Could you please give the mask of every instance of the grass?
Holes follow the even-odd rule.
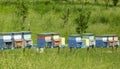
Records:
[[[52,69],[119,69],[120,65],[120,60],[119,62],[120,54],[120,48],[118,48],[117,52],[115,49],[113,52],[111,48],[102,48],[102,49],[100,48],[90,49],[88,53],[86,49],[73,49],[72,53],[71,51],[70,53],[69,48],[65,48],[60,50],[60,53],[57,52],[57,48],[53,49],[45,49],[45,52],[43,53],[36,52],[34,49],[29,49],[31,50],[27,49],[23,54],[22,49],[10,50],[0,51],[1,54],[0,63],[1,61],[0,65],[1,69],[22,69],[20,68],[27,69],[49,69],[47,68]]]
[[[88,53],[86,50],[87,49],[75,49],[70,53],[68,48],[64,48],[66,49],[61,49],[59,54],[58,55],[57,49],[45,49],[45,52],[43,53],[39,53],[34,50],[35,49],[26,50],[24,54],[22,50],[22,49],[0,51],[0,69],[49,69],[47,68],[52,69],[119,69],[120,67],[120,63],[119,59],[120,57],[120,48],[118,48],[118,51],[113,51],[113,53],[111,48],[107,48],[99,49],[101,48],[96,48],[96,51],[91,49]],[[68,37],[71,34],[76,34],[76,33],[75,29],[76,25],[74,22],[74,20],[78,14],[77,9],[82,7],[82,3],[80,2],[79,4],[78,0],[74,0],[75,3],[60,2],[55,2],[51,1],[50,3],[44,2],[39,2],[43,0],[31,0],[31,2],[26,2],[26,3],[28,7],[28,14],[25,23],[25,29],[26,31],[28,27],[28,23],[31,23],[32,38],[33,38],[35,44],[37,39],[36,34],[40,33],[49,32],[57,32],[61,34],[59,35],[66,37],[66,42]],[[119,37],[120,35],[119,29],[120,25],[120,18],[119,14],[120,10],[119,5],[120,7],[120,2],[117,7],[113,7],[111,3],[107,10],[106,9],[103,1],[99,1],[99,4],[94,4],[94,0],[87,0],[91,3],[89,3],[83,6],[86,11],[90,11],[92,12],[91,17],[89,21],[87,32],[94,33],[95,35],[99,35],[110,34],[110,33],[114,34],[118,34]],[[20,26],[21,18],[16,15],[16,9],[17,11],[16,4],[16,0],[13,0],[9,2],[4,2],[9,0],[1,0],[0,5],[0,32],[24,31],[20,29]],[[60,18],[62,17],[64,12],[66,12],[69,7],[70,11],[70,15],[67,23],[65,27],[63,27],[63,23],[64,21]],[[25,0],[27,1],[29,0]]]

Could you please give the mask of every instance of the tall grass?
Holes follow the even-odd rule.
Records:
[[[86,49],[73,49],[72,53],[71,51],[70,53],[69,48],[65,48],[60,50],[60,53],[57,53],[57,49],[45,49],[45,52],[43,53],[39,53],[32,49],[27,49],[23,54],[22,49],[10,50],[0,51],[1,54],[0,63],[1,61],[0,65],[1,69],[11,69],[9,68],[16,69],[22,69],[20,68],[27,69],[49,69],[47,68],[52,69],[81,69],[79,68],[86,69],[119,69],[120,65],[119,58],[120,58],[119,54],[120,50],[120,47],[116,52],[116,50],[112,52],[112,49],[110,48],[104,49],[106,48],[99,49],[101,48],[96,48],[95,50],[91,49],[90,49],[88,53]]]

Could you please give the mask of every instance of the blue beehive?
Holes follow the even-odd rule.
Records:
[[[96,47],[108,47],[119,46],[119,42],[118,37],[116,34],[110,34],[102,36],[97,36],[96,39]]]
[[[82,48],[82,43],[81,36],[79,35],[72,35],[70,36],[69,36],[68,40],[68,44],[70,48]]]
[[[96,47],[108,47],[109,46],[108,37],[109,36],[96,36]]]
[[[3,51],[4,47],[3,35],[4,34],[0,33],[0,47]]]
[[[45,48],[45,46],[52,47],[53,45],[52,46],[51,34],[47,33],[40,33],[42,34],[38,34],[37,37],[37,47],[40,48]]]
[[[29,31],[23,31],[22,33],[22,37],[24,41],[24,47],[27,48],[31,48],[33,44],[33,42],[31,36],[31,32]]]
[[[14,49],[13,48],[13,44],[12,33],[2,33],[2,36],[1,36],[3,40],[3,49],[8,48]],[[2,41],[2,40],[1,39],[1,41]]]

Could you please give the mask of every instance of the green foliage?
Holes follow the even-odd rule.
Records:
[[[76,25],[77,23],[76,32],[80,34],[85,33],[87,28],[88,28],[88,22],[91,14],[92,13],[86,10],[83,10],[83,7],[82,9],[78,9],[79,13],[77,18],[75,20]]]
[[[114,7],[115,6],[118,4],[118,0],[113,0]]]
[[[27,7],[25,2],[20,0],[18,0],[16,4],[16,8],[17,8],[16,13],[18,16],[19,17],[23,19],[20,19],[21,21],[20,25],[21,23],[21,30],[24,30],[25,28],[25,21],[27,17],[28,11],[28,7]]]
[[[64,28],[67,23],[69,18],[70,12],[68,7],[67,12],[64,12],[62,17],[61,18],[63,21],[64,19],[64,25],[63,26]]]

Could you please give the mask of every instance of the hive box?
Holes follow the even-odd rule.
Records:
[[[40,33],[42,34],[38,34],[37,37],[37,47],[41,48],[50,47],[50,48],[59,47],[61,46],[61,41],[60,37],[58,33]],[[64,42],[64,39],[62,39],[63,41]],[[65,43],[63,43],[63,44],[64,44]]]
[[[24,47],[24,42],[22,37],[22,33],[20,32],[13,32],[12,34],[14,42],[14,47],[18,47],[16,48],[20,47]]]
[[[97,36],[96,37],[96,47],[108,47],[115,46],[119,46],[119,42],[118,37],[116,34],[107,34],[109,35]]]
[[[13,49],[13,42],[12,33],[8,32],[3,32],[5,33],[1,33],[0,36],[0,44],[2,49],[9,48]]]
[[[29,31],[22,31],[22,37],[24,41],[24,46],[28,48],[31,48],[33,44],[33,42],[31,36],[31,32]]]
[[[74,35],[70,35],[68,39],[68,44],[70,48],[80,48],[84,45],[82,45],[81,35],[75,34]]]
[[[51,47],[52,45],[52,40],[50,39],[52,39],[50,34],[48,33],[40,33],[42,34],[38,34],[37,37],[37,47],[40,48],[45,48],[47,45],[47,47]]]
[[[82,33],[82,38],[83,46],[88,47],[94,47],[95,45],[95,38],[93,33],[84,33],[83,35]]]

